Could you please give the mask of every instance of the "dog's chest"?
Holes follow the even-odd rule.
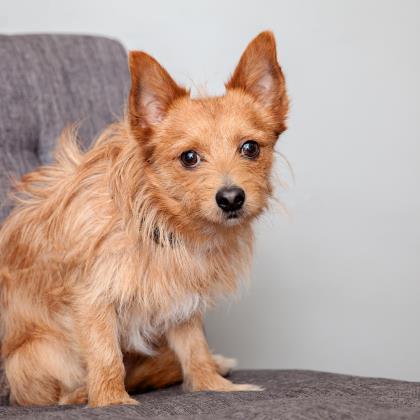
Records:
[[[125,351],[133,351],[148,355],[154,355],[154,345],[158,342],[159,338],[163,336],[170,326],[188,320],[195,314],[204,310],[205,306],[205,301],[198,293],[188,293],[181,299],[175,300],[166,308],[162,308],[158,311],[149,312],[139,305],[131,308],[125,313],[121,324],[122,340],[123,346]]]
[[[203,250],[181,254],[180,250],[160,247],[152,255],[143,254],[137,261],[134,257],[132,262],[137,262],[134,271],[138,280],[137,286],[131,300],[131,304],[123,312],[120,317],[121,321],[120,329],[123,348],[128,351],[134,351],[147,354],[153,354],[153,345],[163,336],[170,326],[188,320],[195,314],[204,312],[207,304],[211,304],[218,296],[227,294],[235,290],[237,269],[236,265],[237,261],[243,261],[238,254],[233,254],[238,258],[227,258],[226,252]]]

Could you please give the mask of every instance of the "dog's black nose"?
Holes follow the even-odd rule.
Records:
[[[223,211],[227,212],[239,210],[242,207],[245,200],[245,194],[244,190],[235,186],[230,187],[224,187],[219,190],[216,195],[216,201],[218,205]]]

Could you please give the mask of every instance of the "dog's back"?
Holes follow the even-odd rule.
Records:
[[[16,185],[14,196],[15,208],[0,229],[0,315],[2,355],[5,361],[5,367],[12,391],[12,401],[44,404],[57,402],[63,383],[72,388],[83,379],[79,355],[75,348],[72,320],[69,311],[72,295],[66,263],[62,259],[62,250],[66,248],[64,243],[60,243],[51,228],[51,217],[62,203],[63,193],[75,175],[83,157],[77,145],[74,130],[65,130],[62,135],[55,156],[55,161],[52,165],[42,167],[24,176]],[[72,371],[62,368],[66,365],[70,366]]]

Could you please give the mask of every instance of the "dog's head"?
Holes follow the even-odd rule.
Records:
[[[273,158],[273,149],[278,137],[284,131],[288,104],[284,77],[277,61],[275,40],[272,32],[263,32],[252,41],[243,54],[231,78],[226,84],[225,96],[192,99],[187,90],[176,84],[163,67],[149,55],[135,51],[130,53],[131,88],[128,109],[128,119],[132,135],[139,143],[145,163],[147,175],[160,202],[161,208],[175,216],[187,217],[190,223],[223,226],[237,225],[251,220],[261,213],[266,206],[271,192],[270,176]]]

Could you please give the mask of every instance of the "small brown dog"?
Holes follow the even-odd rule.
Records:
[[[283,74],[277,62],[275,41],[271,32],[263,32],[249,44],[226,88],[225,96],[192,99],[186,89],[177,85],[156,60],[142,52],[130,52],[131,88],[126,119],[109,127],[88,152],[81,154],[71,131],[63,133],[54,165],[42,167],[27,175],[17,184],[16,207],[0,230],[1,341],[5,370],[11,389],[11,401],[21,405],[89,402],[90,406],[137,403],[127,392],[151,387],[156,388],[182,381],[188,390],[238,391],[259,390],[257,386],[233,383],[223,377],[231,367],[232,360],[211,354],[203,332],[202,319],[204,311],[217,297],[233,293],[237,287],[238,277],[249,265],[252,248],[252,221],[265,209],[272,190],[270,180],[274,146],[280,133],[284,131],[288,104]]]

